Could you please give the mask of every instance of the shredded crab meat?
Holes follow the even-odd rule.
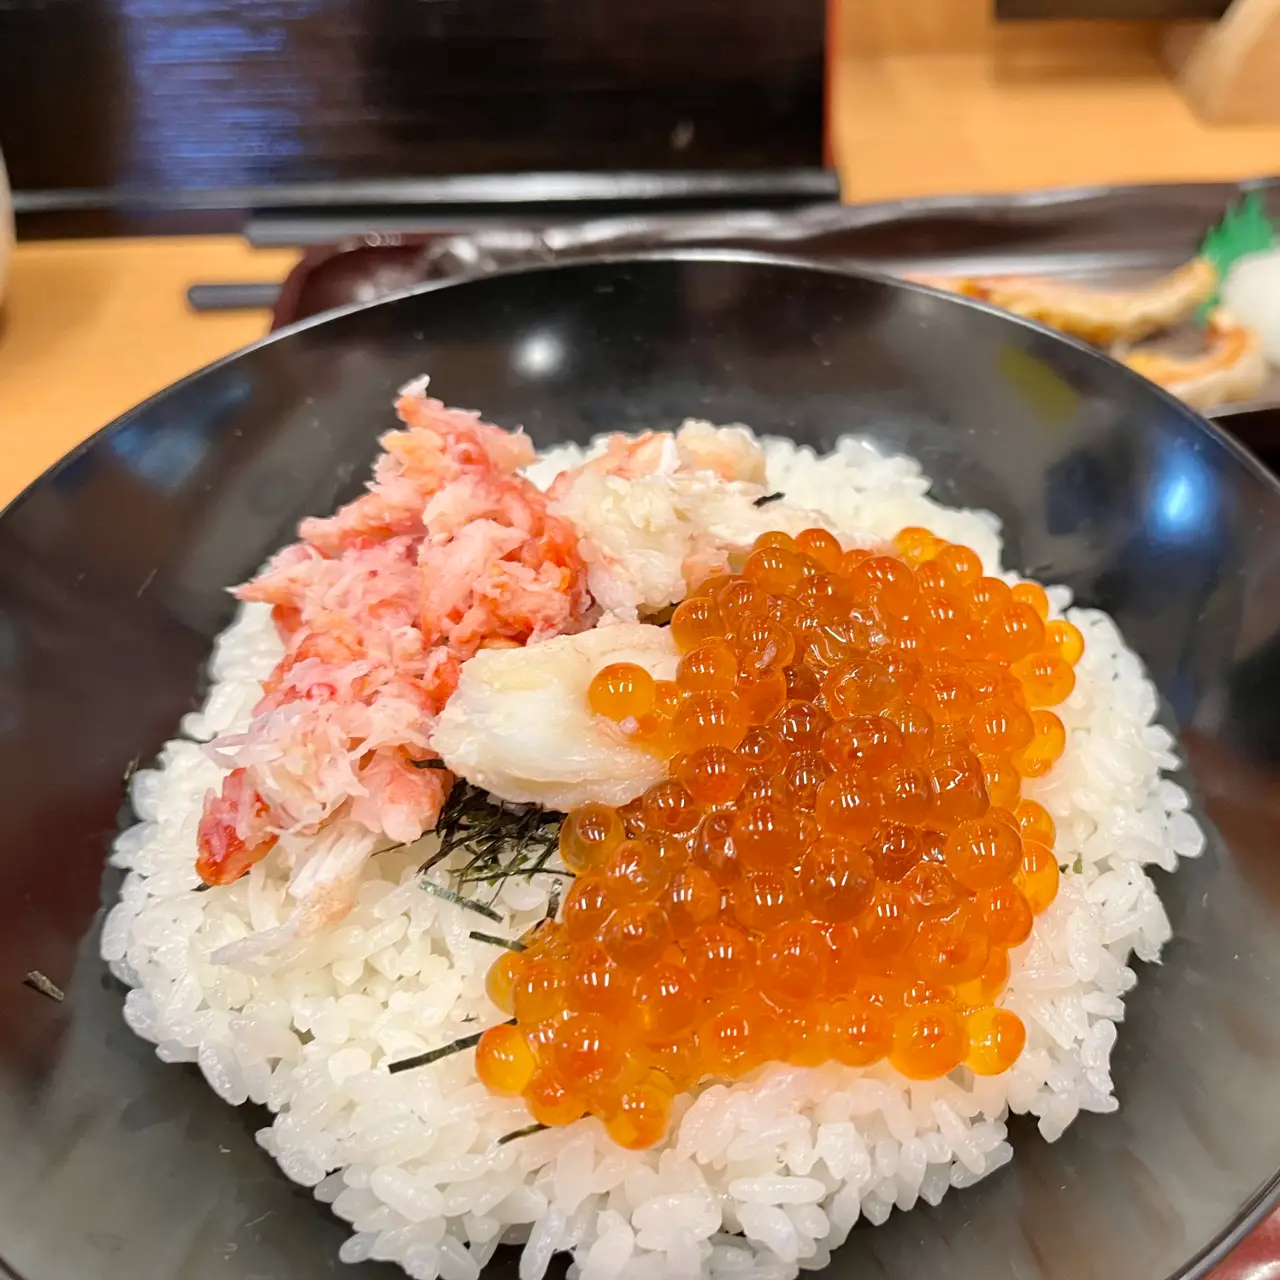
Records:
[[[207,884],[229,883],[282,843],[302,926],[339,915],[361,863],[381,842],[410,842],[434,826],[452,780],[429,746],[429,732],[457,683],[462,662],[485,645],[522,645],[582,627],[591,606],[575,531],[549,509],[546,497],[516,471],[535,456],[528,440],[426,397],[424,386],[406,389],[395,406],[405,428],[386,433],[368,491],[330,517],[302,522],[299,542],[281,551],[258,577],[235,593],[243,600],[268,602],[286,647],[246,732],[216,740],[209,749],[228,770],[221,792],[208,796],[199,830],[197,870]]]
[[[434,827],[457,772],[499,794],[561,808],[582,776],[612,778],[614,790],[640,786],[656,766],[625,741],[589,742],[590,769],[563,745],[574,733],[566,728],[564,686],[590,678],[590,654],[622,644],[625,626],[683,599],[691,586],[724,569],[763,532],[824,525],[818,515],[766,498],[763,451],[746,429],[690,421],[677,432],[612,437],[582,466],[557,476],[545,494],[520,472],[535,460],[530,441],[428,398],[423,384],[404,389],[396,406],[404,427],[384,434],[369,490],[330,517],[303,521],[298,542],[282,550],[258,577],[236,591],[242,600],[268,603],[286,648],[245,731],[215,740],[208,750],[228,770],[220,792],[208,796],[198,834],[197,872],[209,884],[229,884],[276,848],[294,906],[285,924],[225,948],[225,962],[243,963],[306,935],[347,911],[365,859],[388,843],[410,843]],[[506,671],[550,672],[544,705],[526,718],[519,740],[502,730],[515,708],[501,688]],[[504,666],[489,652],[536,646],[540,650]],[[583,642],[541,651],[547,641],[579,634]],[[474,669],[464,697],[454,697],[466,664]],[[650,639],[639,648],[671,665]],[[445,730],[432,739],[447,709]]]
[[[763,484],[765,477],[765,460],[763,451],[747,428],[739,426],[718,427],[706,421],[690,419],[685,421],[676,433],[648,431],[635,436],[616,433],[606,437],[602,449],[576,470],[564,473],[560,479],[560,491],[580,473],[631,478],[659,474],[710,472],[724,480]],[[554,484],[551,491],[554,498],[558,491]]]
[[[636,438],[610,436],[602,452],[576,470],[562,473],[550,485],[551,508],[578,529],[591,595],[606,612],[625,622],[656,614],[683,599],[693,585],[728,569],[731,557],[745,553],[760,534],[774,529],[794,534],[811,527],[831,527],[821,515],[780,501],[765,502],[763,451],[746,430],[689,421],[675,435],[647,433]],[[855,544],[842,534],[846,547]]]

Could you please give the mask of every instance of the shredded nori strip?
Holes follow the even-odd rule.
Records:
[[[501,947],[514,952],[522,952],[527,948],[519,941],[507,939],[479,931],[470,931],[468,936],[472,939]]]
[[[763,495],[753,501],[753,506],[760,508],[782,499],[785,495],[781,492],[776,492]]]
[[[558,913],[561,897],[562,885],[558,882],[554,882],[548,897],[547,909],[543,921],[553,921]]]
[[[495,1146],[501,1146],[518,1139],[532,1135],[547,1129],[548,1125],[536,1122],[510,1132],[497,1139]]]
[[[495,922],[501,923],[504,917],[490,905],[465,896],[451,888],[434,883],[423,876],[419,882],[424,890],[446,901],[465,909],[471,910]]]
[[[65,992],[39,970],[32,970],[26,974],[23,980],[23,985],[35,991],[49,999],[60,1003],[65,1000]]]
[[[396,1074],[403,1071],[431,1064],[455,1053],[474,1047],[485,1033],[481,1031],[467,1035],[439,1048],[408,1058],[402,1059],[388,1064],[388,1074]],[[497,1025],[515,1025],[515,1019],[511,1019]]]
[[[504,918],[493,906],[505,882],[513,876],[529,879],[540,874],[572,880],[572,873],[547,865],[556,853],[564,815],[532,805],[516,806],[496,802],[484,791],[459,778],[451,788],[436,825],[439,846],[419,868],[421,887],[439,897],[500,923]],[[430,881],[425,874],[459,850],[469,856],[461,866],[450,870],[451,888]],[[493,892],[489,902],[479,902],[473,886],[488,886]],[[551,898],[558,907],[558,891]],[[421,762],[422,767],[430,767],[430,762]]]
[[[453,787],[437,822],[440,846],[420,869],[426,871],[460,849],[470,855],[465,864],[454,873],[454,883],[460,891],[471,885],[487,885],[498,889],[511,876],[531,877],[543,873],[565,877],[568,873],[546,866],[556,852],[564,815],[532,806],[514,807],[495,803],[486,792],[460,779]]]

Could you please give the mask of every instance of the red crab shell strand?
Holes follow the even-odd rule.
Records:
[[[206,883],[230,883],[269,852],[279,832],[293,827],[258,761],[292,754],[328,778],[329,791],[314,788],[322,825],[338,815],[397,840],[409,840],[434,827],[452,779],[443,770],[417,769],[412,760],[427,755],[422,725],[439,712],[456,686],[461,662],[485,645],[525,642],[581,628],[591,604],[573,527],[547,511],[547,497],[515,471],[534,458],[530,441],[416,393],[402,394],[396,408],[407,429],[385,433],[369,491],[331,517],[303,521],[300,542],[281,551],[262,574],[237,592],[242,600],[268,603],[287,652],[264,684],[264,695],[245,734],[219,748],[234,762],[241,746],[252,745],[253,757],[226,777],[221,793],[209,796],[199,830],[197,870]],[[322,770],[327,758],[342,767]]]

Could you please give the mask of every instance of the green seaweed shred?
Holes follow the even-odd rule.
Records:
[[[480,1031],[462,1037],[438,1048],[407,1058],[396,1060],[387,1064],[387,1069],[390,1075],[428,1065],[459,1052],[475,1047],[485,1033]],[[497,1025],[515,1025],[515,1019],[510,1019]]]
[[[469,910],[497,923],[503,923],[503,915],[490,905],[464,895],[446,886],[435,883],[424,876],[420,876],[418,882],[423,890],[441,899],[466,910]]]
[[[495,803],[483,790],[459,779],[453,787],[438,822],[439,848],[420,868],[424,873],[459,849],[468,855],[466,863],[452,874],[459,892],[473,885],[486,885],[498,889],[512,876],[528,878],[541,873],[571,879],[570,874],[547,865],[558,849],[559,830],[565,815],[531,806],[508,806]]]
[[[469,938],[515,952],[521,952],[527,949],[520,941],[507,939],[480,931],[473,930],[469,932]]]
[[[1273,249],[1277,242],[1276,230],[1267,213],[1265,202],[1260,192],[1253,191],[1227,209],[1223,217],[1206,235],[1199,252],[1216,270],[1219,288],[1197,311],[1197,322],[1203,325],[1212,309],[1220,304],[1219,291],[1232,266],[1243,257]]]
[[[36,969],[26,973],[22,984],[53,1001],[61,1003],[65,1000],[65,994],[62,989],[44,974]]]
[[[419,866],[419,885],[436,896],[499,923],[504,918],[494,905],[505,882],[513,876],[528,879],[538,875],[552,876],[551,910],[558,908],[560,881],[574,879],[571,872],[548,865],[558,850],[559,831],[565,815],[530,805],[508,805],[493,801],[485,791],[459,779],[453,784],[437,823],[438,848]],[[466,861],[448,872],[449,885],[437,883],[426,875],[451,855],[461,852]],[[491,901],[482,901],[478,895],[483,889]],[[484,940],[497,941],[490,935],[484,935]]]
[[[496,1146],[502,1146],[514,1141],[546,1130],[550,1126],[540,1123],[533,1123],[512,1131],[497,1139]]]

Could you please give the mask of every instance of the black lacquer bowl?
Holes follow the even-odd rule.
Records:
[[[1082,1117],[1056,1145],[1045,1145],[1030,1123],[1014,1122],[1015,1161],[980,1186],[855,1234],[830,1267],[832,1276],[989,1280],[1156,1280],[1203,1273],[1266,1208],[1280,1167],[1280,845],[1280,489],[1249,456],[1183,407],[1104,358],[1021,322],[909,286],[766,260],[681,254],[626,263],[561,266],[436,288],[285,331],[151,399],[41,478],[0,521],[0,1258],[22,1280],[291,1280],[398,1275],[379,1264],[346,1269],[335,1258],[345,1228],[281,1176],[252,1139],[263,1115],[222,1105],[194,1068],[165,1067],[121,1022],[122,992],[96,956],[100,911],[118,885],[103,869],[130,761],[149,758],[200,698],[209,643],[233,612],[224,588],[250,575],[305,514],[327,512],[362,482],[397,386],[426,370],[439,397],[529,429],[540,446],[609,429],[673,425],[686,413],[790,435],[822,449],[852,430],[920,458],[943,501],[992,508],[1006,523],[1008,563],[1109,610],[1149,665],[1190,762],[1191,784],[1212,834],[1206,856],[1159,880],[1176,933],[1161,967],[1143,967],[1115,1057],[1119,1114]],[[60,1005],[21,985],[27,970],[40,970],[68,991]]]

